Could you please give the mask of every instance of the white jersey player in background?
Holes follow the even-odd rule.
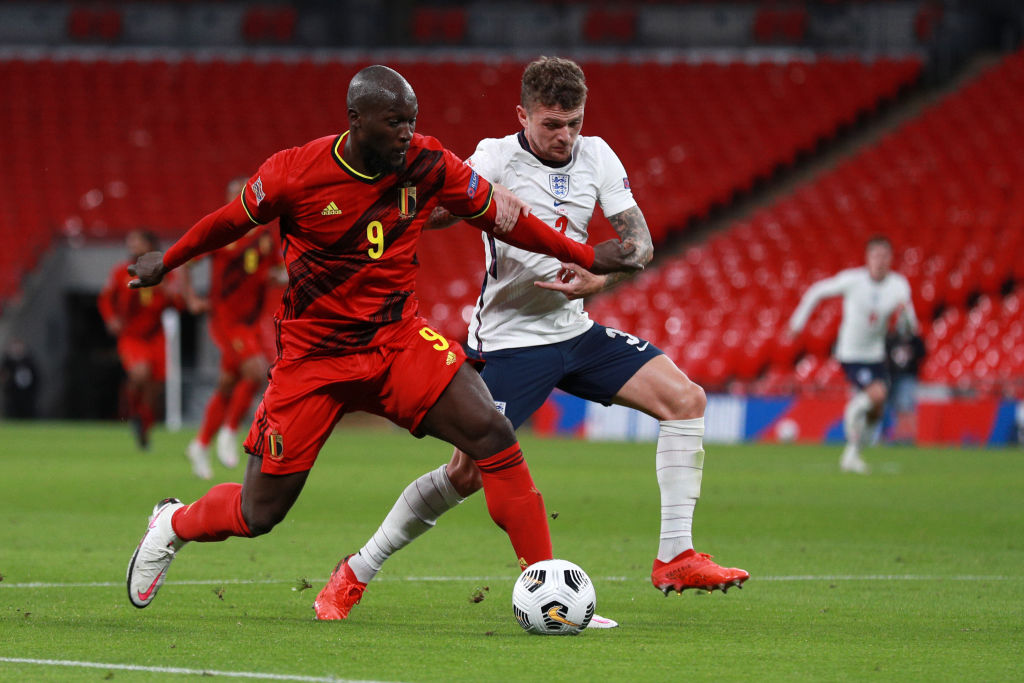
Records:
[[[482,363],[481,374],[499,408],[516,429],[540,407],[555,387],[592,401],[634,407],[661,421],[655,461],[661,496],[661,534],[651,582],[664,593],[692,588],[725,590],[750,578],[746,570],[722,567],[692,548],[691,524],[702,480],[705,395],[671,360],[649,342],[589,320],[581,299],[614,285],[621,277],[592,274],[577,266],[534,255],[485,238],[486,273],[469,329],[467,354]],[[503,138],[482,140],[468,162],[482,177],[505,186],[525,203],[522,208],[581,243],[588,239],[587,226],[598,203],[622,240],[632,242],[645,265],[654,253],[646,222],[631,193],[624,167],[602,138],[580,136],[586,96],[585,78],[579,66],[570,60],[541,57],[525,69],[517,115],[524,130]],[[472,460],[457,451],[449,464],[423,475],[407,487],[372,538],[360,551],[342,561],[315,604],[318,619],[344,619],[387,558],[434,525],[438,517],[480,488],[480,474]],[[435,214],[427,226],[442,227],[454,223],[448,215]],[[595,616],[590,627],[613,627],[615,622]],[[546,526],[535,533],[550,534]]]
[[[897,324],[904,332],[917,333],[918,323],[913,307],[909,283],[903,275],[891,270],[893,251],[888,238],[877,235],[869,240],[866,247],[866,266],[843,270],[834,276],[816,282],[806,291],[789,322],[789,333],[794,336],[800,333],[817,304],[828,297],[843,296],[842,319],[834,354],[856,390],[844,409],[844,426],[847,442],[840,461],[840,470],[865,474],[870,470],[861,456],[861,448],[882,417],[889,389],[889,379],[886,363],[885,338],[894,316]]]

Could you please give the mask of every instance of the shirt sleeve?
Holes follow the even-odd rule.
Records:
[[[496,145],[498,141],[494,139],[484,139],[479,142],[473,154],[465,162],[482,177],[493,183],[501,181],[502,162],[497,153]]]
[[[279,151],[266,160],[244,186],[241,195],[241,203],[253,225],[267,224],[285,213],[288,207],[289,164],[295,149]]]
[[[164,253],[163,262],[168,271],[175,268],[202,254],[215,250],[243,237],[255,225],[262,225],[281,215],[288,207],[288,163],[295,150],[285,150],[270,157],[247,183],[238,197],[216,211],[204,217]]]
[[[454,217],[466,219],[482,216],[490,205],[493,190],[490,182],[474,169],[445,148],[444,152],[445,174],[445,183],[441,191],[439,201],[442,206],[450,211]]]
[[[100,314],[104,321],[108,323],[117,316],[115,298],[118,284],[122,281],[118,272],[126,266],[119,264],[111,271],[105,286],[98,297],[97,303]]]
[[[595,148],[600,171],[598,180],[599,186],[598,200],[605,215],[612,216],[637,205],[631,191],[627,174],[623,165],[611,147],[601,138],[595,138]]]
[[[803,296],[797,308],[794,312],[789,322],[789,328],[794,333],[799,333],[805,325],[809,317],[820,301],[824,299],[843,294],[846,290],[850,279],[850,271],[844,271],[834,276],[819,281],[810,286]]]
[[[919,324],[914,307],[909,283],[905,277],[901,277],[901,287],[903,291],[903,300],[897,320],[897,328],[906,333],[914,335],[918,334],[919,330]]]

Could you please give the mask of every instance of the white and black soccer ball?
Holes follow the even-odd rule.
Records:
[[[586,628],[594,615],[596,604],[596,594],[592,583],[585,571],[575,564],[566,560],[552,559],[535,563],[526,568],[516,580],[513,591],[512,600],[515,617],[524,630],[530,633],[544,635],[576,635]]]

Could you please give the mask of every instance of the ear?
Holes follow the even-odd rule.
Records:
[[[528,114],[525,108],[521,105],[516,105],[516,111],[518,119],[521,125],[524,129],[527,127],[528,121]]]
[[[357,110],[351,108],[347,110],[347,115],[350,129],[358,128],[359,118],[359,114]]]

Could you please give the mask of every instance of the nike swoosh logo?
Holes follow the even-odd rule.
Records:
[[[557,200],[554,200],[554,206],[557,207],[567,202],[561,202]]]
[[[648,346],[649,345],[649,341],[645,341],[645,343],[641,346],[637,346],[637,351],[640,352],[644,351]]]
[[[151,597],[155,590],[156,586],[158,582],[163,576],[165,572],[160,572],[151,584],[149,588],[144,592],[139,591],[137,594],[140,600],[145,601]]]
[[[558,622],[574,627],[579,627],[579,624],[575,623],[564,618],[558,614],[559,606],[556,606],[549,609],[547,613],[548,617]]]

